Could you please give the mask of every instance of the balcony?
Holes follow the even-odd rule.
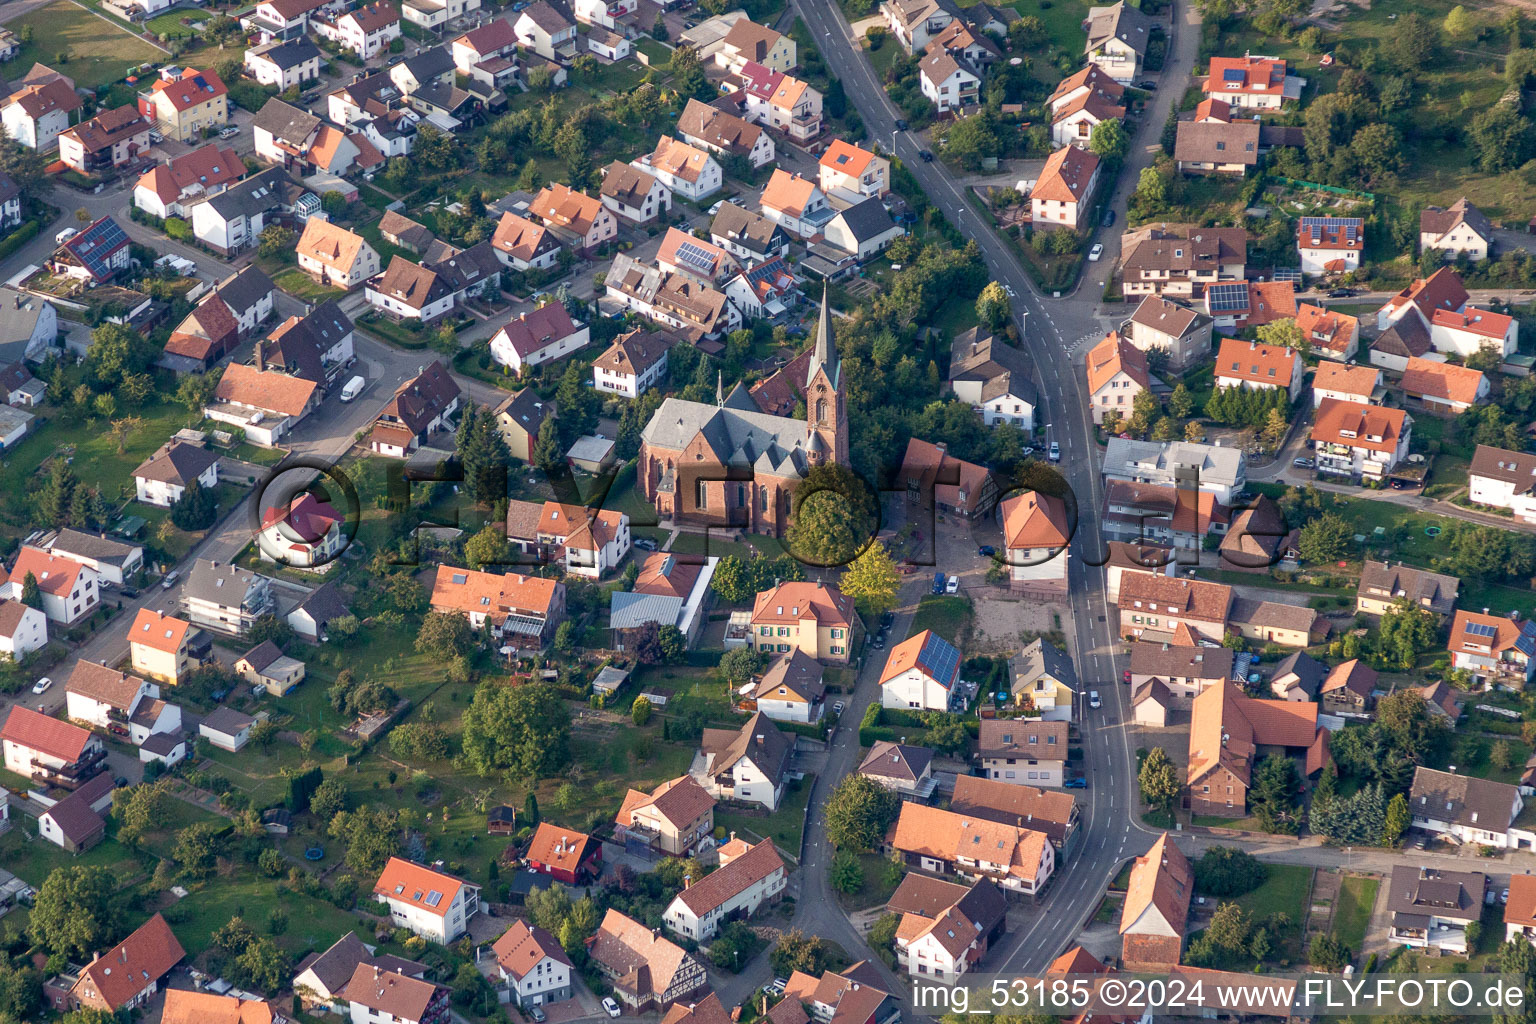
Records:
[[[107,754],[105,747],[98,744],[92,747],[77,761],[67,765],[57,767],[32,761],[31,780],[72,791],[105,769],[105,762]]]

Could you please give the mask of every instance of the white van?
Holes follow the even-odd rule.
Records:
[[[360,395],[365,388],[366,384],[364,377],[360,376],[353,376],[343,387],[340,397],[342,402],[350,402]]]
[[[61,245],[73,238],[79,233],[78,229],[72,228],[66,228],[57,233],[55,237],[56,244]]]

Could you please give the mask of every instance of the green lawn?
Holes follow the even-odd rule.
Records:
[[[1334,911],[1332,933],[1356,955],[1361,952],[1370,918],[1380,885],[1379,879],[1350,875],[1343,878]]]
[[[174,38],[194,38],[202,32],[201,23],[211,20],[212,15],[204,11],[178,9],[158,16],[145,23],[146,31],[155,36],[168,36]],[[192,22],[191,26],[183,23],[183,19]]]
[[[739,835],[773,839],[779,849],[790,856],[798,858],[802,839],[805,810],[812,787],[812,780],[808,778],[790,783],[779,809],[765,817],[716,808],[715,819],[717,829],[724,828],[727,832],[736,831]]]
[[[1269,863],[1267,880],[1258,888],[1234,900],[1258,922],[1280,912],[1290,915],[1293,923],[1298,923],[1306,911],[1301,902],[1310,891],[1313,868],[1309,866]]]
[[[929,628],[957,646],[961,645],[971,626],[973,612],[970,599],[958,596],[929,594],[922,597],[911,628],[913,635]]]
[[[36,837],[35,821],[22,822],[20,812],[13,813],[14,827],[0,838],[0,861],[7,869],[35,887],[40,886],[50,873],[57,868],[69,865],[99,866],[109,869],[116,878],[125,880],[146,869],[132,852],[112,839],[105,839],[86,853],[76,856],[46,840]]]
[[[849,910],[865,910],[885,905],[897,886],[885,884],[883,875],[890,860],[875,853],[860,854],[858,858],[863,869],[863,883],[858,892],[851,894],[838,894],[838,901]]]
[[[32,41],[22,46],[19,53],[11,62],[11,67],[23,70],[40,61],[69,76],[80,87],[92,90],[121,80],[136,66],[145,62],[161,62],[167,58],[163,51],[82,7],[60,0],[32,11],[7,23],[7,27],[19,35],[29,26],[32,31]],[[61,52],[66,58],[60,62]]]
[[[344,291],[319,284],[303,271],[296,267],[292,267],[272,276],[273,283],[289,294],[304,300],[317,303],[333,298],[339,298],[345,295]]]

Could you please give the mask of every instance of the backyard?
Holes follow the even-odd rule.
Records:
[[[973,612],[970,600],[965,597],[929,594],[922,597],[911,630],[913,635],[929,628],[948,641],[962,647],[971,627]]]
[[[1341,880],[1341,887],[1334,908],[1332,926],[1332,934],[1354,953],[1360,952],[1363,946],[1368,925],[1380,885],[1380,879],[1356,875],[1349,875]]]
[[[104,18],[67,0],[57,0],[6,23],[6,27],[20,35],[27,29],[31,29],[31,41],[23,45],[11,64],[14,68],[25,69],[35,62],[41,62],[72,78],[78,87],[91,90],[120,81],[136,66],[145,62],[160,62],[166,58],[165,51],[133,35]]]

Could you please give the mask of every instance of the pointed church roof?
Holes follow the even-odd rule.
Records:
[[[724,398],[723,407],[740,411],[755,412],[761,412],[746,385],[738,381]]]
[[[827,366],[827,375],[834,388],[840,386],[840,361],[837,357],[830,315],[827,286],[824,282],[824,290],[819,315],[815,348],[807,370],[807,385],[813,380],[819,367]]]

